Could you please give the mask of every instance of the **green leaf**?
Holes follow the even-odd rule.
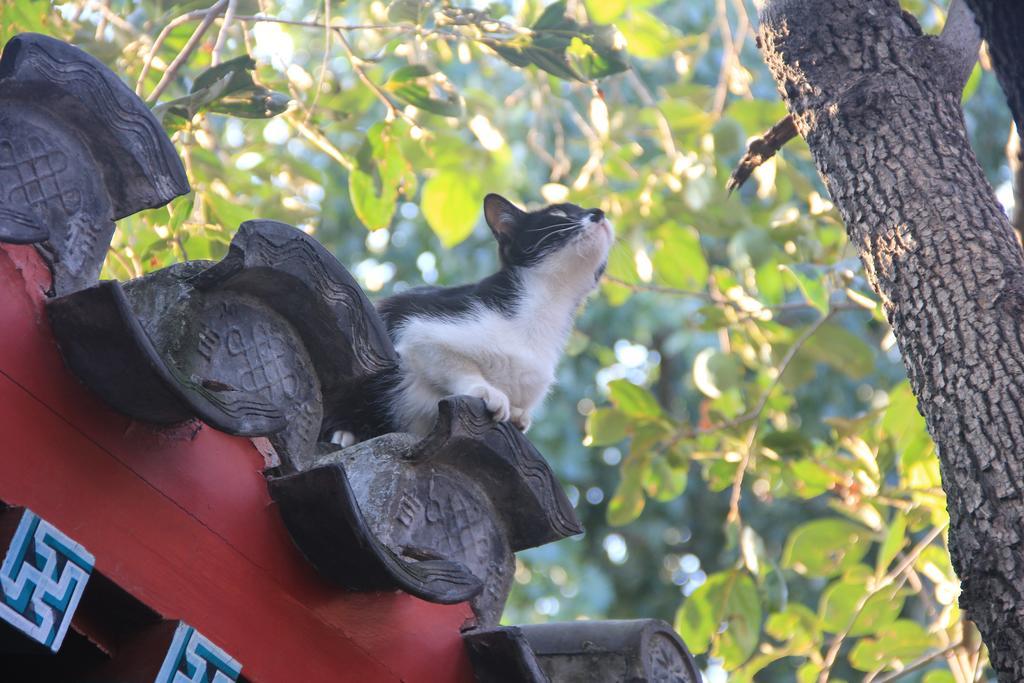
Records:
[[[453,93],[445,93],[440,97],[435,96],[432,92],[435,88],[432,78],[433,72],[421,64],[401,66],[391,75],[383,87],[400,99],[422,110],[447,117],[460,117],[463,111],[461,100]]]
[[[389,22],[420,24],[422,7],[425,3],[420,0],[393,0],[388,7],[387,14]]]
[[[660,502],[665,502],[676,499],[685,492],[688,478],[688,469],[684,467],[672,467],[664,457],[655,457],[647,469],[644,484],[644,488],[648,496]]]
[[[582,36],[574,36],[565,52],[566,56],[574,70],[589,79],[595,80],[622,72],[629,68],[624,51],[614,46],[613,30],[608,27],[590,27],[593,33]]]
[[[819,272],[812,267],[802,267],[798,264],[791,265],[780,265],[779,268],[787,279],[798,287],[807,302],[824,314],[828,312],[829,304],[829,295]]]
[[[761,440],[762,445],[771,449],[779,455],[787,458],[791,457],[810,456],[813,451],[813,444],[806,434],[796,430],[778,430],[766,434]]]
[[[687,226],[678,226],[672,223],[666,223],[659,227],[655,234],[655,250],[652,260],[654,267],[655,278],[658,282],[674,288],[692,290],[703,290],[707,285],[709,269],[701,246],[699,234],[694,228]]]
[[[784,567],[793,569],[799,573],[812,577],[827,577],[835,575],[858,564],[870,549],[871,539],[869,530],[857,524],[843,519],[829,518],[816,520],[800,525],[790,533],[783,552],[782,563]]]
[[[599,24],[609,24],[615,21],[623,14],[630,4],[629,0],[586,0],[586,4],[587,14],[590,19]]]
[[[864,583],[844,577],[832,583],[822,595],[820,610],[823,630],[830,633],[844,632],[852,624],[849,635],[853,637],[866,635],[878,632],[896,620],[903,607],[905,595],[894,586],[890,586],[872,595],[865,600],[867,589]],[[857,612],[863,600],[863,607]]]
[[[604,446],[616,444],[626,438],[630,424],[630,418],[621,411],[611,408],[597,408],[587,416],[586,430],[589,440],[586,445],[591,446]]]
[[[717,399],[730,389],[738,385],[743,375],[742,363],[734,355],[723,353],[713,348],[707,348],[700,351],[695,358],[692,372],[694,385],[706,396],[712,399]]]
[[[581,76],[569,63],[563,50],[557,50],[543,47],[527,46],[522,51],[529,62],[549,73],[564,80],[584,80]]]
[[[559,78],[574,81],[600,78],[624,71],[628,68],[624,52],[618,47],[614,29],[608,26],[592,25],[581,25],[566,14],[566,1],[560,0],[546,7],[532,27],[529,36],[520,35],[508,40],[486,38],[482,41],[510,63],[521,68],[531,64]]]
[[[663,412],[656,398],[646,389],[623,379],[611,381],[608,386],[613,404],[626,415],[636,418],[656,418],[661,416]]]
[[[207,192],[202,195],[203,202],[208,206],[212,214],[213,222],[217,222],[224,228],[233,232],[242,222],[256,217],[253,213],[251,208],[244,204],[241,204],[211,192]]]
[[[735,668],[747,660],[754,651],[760,639],[762,612],[754,580],[745,572],[735,569],[711,575],[684,603],[676,614],[675,627],[691,650],[696,653],[707,651],[712,644],[711,652],[724,660],[726,668]]]
[[[443,246],[451,247],[463,241],[470,235],[481,212],[481,202],[478,176],[450,171],[441,171],[433,176],[424,183],[421,201],[421,208],[426,219],[431,228],[440,239]]]
[[[255,61],[249,56],[241,56],[209,68],[196,77],[187,96],[161,103],[152,109],[159,119],[169,115],[187,121],[202,110],[244,118],[270,118],[286,111],[291,101],[290,95],[272,91],[255,83],[250,72],[255,68]]]
[[[839,325],[827,323],[820,326],[804,345],[802,351],[818,362],[823,362],[854,379],[862,379],[875,370],[875,353],[863,340]]]
[[[645,500],[642,487],[642,482],[644,466],[643,462],[636,458],[630,457],[623,463],[622,472],[622,478],[608,505],[606,514],[608,523],[613,526],[622,526],[636,520],[642,512],[645,506]]]
[[[879,551],[876,566],[876,576],[880,577],[885,574],[889,566],[906,543],[906,532],[907,520],[905,514],[895,509],[887,531],[886,536]]]
[[[730,263],[735,270],[742,270],[748,268],[756,269],[772,259],[776,252],[776,246],[767,230],[757,227],[742,229],[732,236],[727,247]]]
[[[396,87],[391,90],[395,96],[409,104],[425,111],[443,116],[456,118],[461,116],[463,109],[460,100],[456,97],[444,99],[433,97],[427,88],[418,84],[409,84]]]
[[[822,494],[829,490],[833,485],[835,478],[832,473],[810,458],[787,462],[787,464],[794,480],[793,487],[797,495],[801,498],[810,499]]]
[[[191,93],[196,93],[202,90],[210,88],[216,83],[227,77],[223,92],[228,93],[252,87],[254,83],[250,72],[257,67],[254,59],[246,55],[229,60],[207,69],[196,77],[190,90]]]
[[[649,12],[637,9],[632,9],[628,17],[618,23],[619,28],[627,40],[627,47],[630,53],[637,57],[647,59],[657,59],[668,56],[682,44],[678,33],[664,22]]]
[[[936,639],[917,623],[907,620],[899,620],[874,632],[870,638],[862,638],[855,644],[848,657],[851,665],[862,671],[876,671],[905,665],[910,661],[924,654],[936,644]]]
[[[395,70],[389,77],[387,85],[413,82],[421,78],[426,78],[431,76],[433,72],[426,66],[422,64],[407,64]]]
[[[349,190],[353,208],[360,221],[371,231],[389,226],[396,209],[401,186],[406,170],[407,163],[402,155],[400,142],[397,138],[398,130],[391,124],[379,121],[369,129],[357,157],[358,166],[349,173]]]
[[[974,64],[974,66],[962,93],[961,100],[962,104],[967,102],[974,94],[977,90],[980,84],[983,70],[980,61]]]
[[[249,89],[235,91],[212,101],[207,108],[210,112],[235,116],[241,118],[262,119],[271,118],[285,112],[288,108],[291,101],[290,95],[272,91],[262,87],[254,87]]]
[[[741,125],[748,136],[760,135],[772,127],[787,115],[785,104],[779,100],[749,99],[751,100],[739,99],[730,104],[726,112],[728,116]]]
[[[566,18],[567,4],[567,0],[559,0],[547,6],[532,26],[533,31],[540,31],[548,29],[563,29],[575,26],[575,22],[571,21]]]
[[[901,454],[903,466],[920,461],[933,459],[933,443],[927,431],[925,420],[918,410],[917,399],[913,394],[908,381],[905,380],[889,391],[889,403],[882,421],[882,429],[886,436],[894,440],[897,452]]]
[[[797,683],[816,683],[819,678],[822,671],[822,666],[811,661],[807,661],[798,668],[796,677]]]
[[[799,652],[808,650],[818,645],[821,641],[819,617],[804,604],[790,603],[784,610],[771,614],[766,621],[765,630],[775,640],[786,643],[795,651]]]
[[[167,228],[172,235],[176,235],[186,220],[191,216],[195,203],[196,192],[191,192],[186,195],[175,199],[167,208],[170,214]]]

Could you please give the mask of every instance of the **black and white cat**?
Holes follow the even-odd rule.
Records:
[[[426,435],[436,419],[439,399],[459,393],[482,398],[496,421],[509,420],[524,432],[530,426],[532,413],[554,383],[556,366],[572,329],[574,317],[584,298],[595,288],[605,266],[614,237],[613,228],[600,209],[585,209],[570,203],[552,205],[534,212],[525,212],[501,196],[492,193],[484,199],[484,215],[498,243],[502,269],[477,283],[453,287],[417,287],[380,301],[377,306],[400,357],[399,373],[387,390],[386,409],[393,430]],[[350,434],[338,432],[331,440],[346,446],[354,439]]]

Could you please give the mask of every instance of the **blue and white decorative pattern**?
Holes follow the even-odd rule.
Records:
[[[94,557],[81,546],[30,510],[25,509],[0,568],[0,619],[12,625],[18,630],[56,653],[60,648],[94,565]]]
[[[167,653],[154,683],[233,683],[237,680],[242,668],[241,664],[235,660],[192,627],[183,622],[179,622]]]

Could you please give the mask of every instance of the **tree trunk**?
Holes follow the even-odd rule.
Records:
[[[939,453],[951,524],[949,532],[952,562],[962,581],[961,607],[979,627],[1001,681],[1024,681],[1024,490],[1024,412],[1024,339],[1020,325],[1024,306],[1024,254],[969,145],[960,104],[965,58],[936,37],[922,36],[916,22],[902,14],[896,0],[770,0],[764,8],[759,34],[761,49],[792,115],[840,212],[899,343],[910,380]]]

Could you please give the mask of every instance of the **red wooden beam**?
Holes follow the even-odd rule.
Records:
[[[50,276],[33,248],[0,244],[0,500],[31,508],[87,548],[96,557],[96,570],[167,619],[186,621],[240,662],[247,680],[276,683],[332,681],[471,681],[472,677],[458,628],[472,615],[467,605],[435,606],[402,593],[349,593],[321,579],[295,549],[270,498],[262,474],[264,460],[249,440],[225,435],[199,423],[167,432],[137,423],[108,409],[65,369],[47,323],[43,304]]]

